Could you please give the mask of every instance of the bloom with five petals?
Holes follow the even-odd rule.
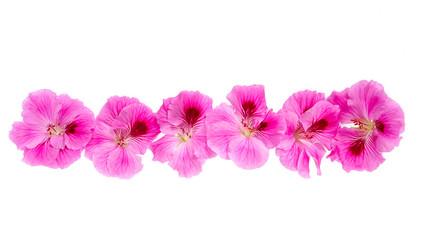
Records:
[[[15,143],[20,150],[24,150],[24,156],[23,161],[31,166],[42,165],[52,168],[66,168],[79,159],[84,148],[90,139],[93,129],[95,120],[92,111],[84,106],[82,102],[75,99],[71,99],[68,95],[64,94],[58,96],[50,90],[41,90],[30,93],[23,103],[23,109],[22,113],[23,121],[19,122],[15,122],[9,136],[11,140]]]
[[[122,97],[115,96],[110,98],[101,110],[96,119],[96,123],[92,138],[86,147],[86,157],[92,160],[95,167],[98,171],[106,176],[128,179],[132,177],[143,168],[140,155],[144,154],[152,142],[160,132],[155,115],[149,107],[139,102],[136,98]]]
[[[282,137],[284,128],[284,120],[282,116],[275,113],[266,106],[264,87],[261,85],[252,85],[250,86],[235,86],[227,96],[232,106],[223,103],[217,107],[207,115],[207,139],[208,145],[224,159],[230,159],[238,166],[244,169],[254,169],[263,166],[267,161],[269,154],[269,149],[276,147]]]
[[[206,114],[212,110],[212,99],[209,97],[198,92],[188,91],[182,91],[175,97],[163,100],[163,104],[157,113],[157,120],[160,125],[161,131],[166,135],[152,144],[152,149],[154,156],[153,161],[166,162],[174,169],[178,171],[179,176],[188,178],[199,174],[202,170],[202,166],[206,160],[217,155],[207,146],[206,129],[206,123],[205,125]]]
[[[276,154],[280,159],[282,165],[291,170],[296,171],[303,177],[309,178],[309,159],[312,157],[317,168],[317,174],[321,175],[320,167],[321,161],[325,153],[325,148],[331,149],[331,141],[338,131],[339,123],[338,119],[339,107],[326,101],[324,94],[313,91],[306,90],[294,94],[284,103],[283,107],[278,113],[284,116],[286,123],[286,130],[284,136],[280,142],[276,149]]]
[[[346,89],[341,92],[334,91],[328,99],[328,101],[336,105],[340,106],[341,111],[340,116],[340,122],[343,126],[338,132],[333,142],[332,151],[328,157],[341,163],[344,170],[348,171],[355,170],[361,171],[362,170],[373,171],[385,160],[381,153],[391,151],[394,147],[398,146],[401,139],[401,135],[404,130],[404,114],[400,106],[393,100],[387,96],[382,85],[374,81],[367,81],[363,80]]]

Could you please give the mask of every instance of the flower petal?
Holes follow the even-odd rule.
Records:
[[[93,156],[93,162],[95,167],[97,171],[106,176],[111,177],[116,177],[124,179],[128,179],[132,177],[137,173],[142,170],[143,166],[141,162],[141,157],[131,152],[125,147],[119,146],[113,142],[103,142],[96,147]]]
[[[279,143],[284,134],[285,124],[285,120],[282,114],[275,113],[271,110],[269,110],[262,122],[260,122],[255,133],[255,137],[262,141],[268,149],[275,148]]]
[[[92,133],[95,125],[95,119],[93,113],[89,108],[83,107],[80,111],[79,115],[76,116],[71,123],[66,126],[66,131],[64,135],[65,144],[68,148],[76,150],[84,148],[87,144],[91,138]]]
[[[119,114],[123,108],[131,104],[138,103],[140,103],[138,99],[134,98],[130,98],[125,96],[123,97],[113,96],[108,99],[107,102],[102,108],[99,113],[99,114],[96,119],[97,121],[101,121],[107,124],[111,125],[113,121]]]
[[[189,178],[198,175],[202,170],[202,166],[205,162],[205,159],[201,159],[197,157],[194,153],[194,146],[188,142],[187,143],[183,143],[176,148],[174,157],[169,161],[169,165],[174,170],[178,171],[180,177],[184,177]]]
[[[82,102],[76,99],[72,99],[66,94],[62,94],[58,96],[58,100],[61,104],[61,108],[59,112],[58,113],[58,121],[61,125],[65,125],[70,123],[74,120],[76,116],[80,114],[83,109],[85,108]]]
[[[115,135],[112,128],[103,122],[98,121],[96,124],[95,128],[90,140],[86,146],[85,147],[85,154],[86,158],[92,160],[94,159],[94,155],[97,148],[102,146],[102,144],[112,144],[110,151],[112,151],[118,145],[114,142],[115,140]],[[102,151],[100,152],[104,152],[106,151]]]
[[[49,141],[52,147],[58,149],[63,149],[65,148],[65,144],[64,137],[63,135],[53,135],[50,137],[50,141]]]
[[[131,148],[131,151],[138,154],[144,154],[147,149],[151,143],[156,137],[160,132],[159,126],[156,118],[151,109],[145,105],[141,103],[137,104],[132,104],[125,107],[115,119],[112,124],[112,129],[122,129],[126,131],[130,140],[128,147]]]
[[[12,129],[9,134],[9,139],[17,145],[18,149],[23,150],[27,148],[33,148],[46,140],[48,136],[47,128],[41,127],[37,125],[33,125],[23,122],[14,122]]]
[[[299,175],[305,178],[310,178],[309,169],[309,157],[306,151],[301,151],[300,155],[299,156],[297,168]]]
[[[348,89],[346,89],[341,92],[333,91],[331,95],[326,100],[334,105],[338,105],[340,109],[339,120],[341,123],[346,124],[352,123],[351,119],[354,119],[355,114],[350,106],[348,106],[348,100],[349,98],[348,93]]]
[[[229,105],[223,103],[207,114],[206,122],[207,128],[207,142],[208,146],[222,158],[229,159],[229,144],[231,140],[238,137],[241,133],[241,125],[238,120],[238,119],[233,110]]]
[[[252,118],[255,125],[263,119],[265,115],[268,110],[266,104],[264,86],[262,85],[252,85],[250,86],[234,86],[231,92],[227,96],[227,98],[235,110],[240,120],[241,119],[245,119]]]
[[[210,148],[207,144],[207,139],[206,135],[200,134],[195,134],[189,141],[189,142],[193,147],[193,151],[196,158],[201,159],[209,159],[215,157],[217,154],[213,151]]]
[[[294,113],[299,117],[305,112],[314,106],[316,103],[325,99],[324,93],[319,93],[315,91],[306,90],[304,91],[296,92],[287,99],[283,105],[283,108],[282,108],[284,112],[290,112]]]
[[[276,149],[276,154],[279,158],[282,165],[288,169],[293,171],[297,171],[298,160],[302,150],[301,148],[294,140],[293,143],[290,147],[286,146],[286,148],[282,148],[278,147]]]
[[[363,133],[353,128],[345,128],[341,128],[335,138],[333,149],[329,156],[328,156],[332,161],[336,160],[341,163],[344,170],[348,172],[352,170],[362,171],[363,170],[372,171],[376,169],[385,160],[382,156],[377,150],[373,141],[373,138],[359,135]]]
[[[389,98],[386,104],[386,110],[382,114],[375,122],[376,127],[374,132],[375,134],[375,141],[377,150],[381,152],[387,152],[391,151],[394,147],[398,146],[401,139],[402,139],[401,135],[404,131],[405,126],[404,113],[400,106],[396,102]]]
[[[45,141],[34,148],[29,149],[29,148],[24,150],[24,156],[23,161],[28,164],[32,166],[37,166],[41,165],[46,166],[52,168],[57,168],[59,167],[56,160],[57,156],[58,156],[59,150],[54,148],[50,145],[49,141]]]
[[[315,163],[317,170],[317,175],[321,175],[321,168],[320,170],[321,161],[326,152],[322,144],[318,143],[303,142],[304,144],[304,146],[303,146],[307,154],[312,157]]]
[[[119,147],[114,141],[110,140],[110,141],[105,140],[103,141],[99,141],[90,153],[90,158],[93,162],[95,169],[99,172],[106,176],[110,176],[111,175],[107,166],[109,155],[110,155],[112,151]],[[88,154],[86,148],[86,158]]]
[[[109,172],[109,176],[121,178],[125,179],[129,179],[142,170],[143,166],[141,162],[141,157],[129,151],[123,147],[118,147],[110,153],[107,162],[107,168]]]
[[[196,92],[190,91],[182,91],[177,97],[173,98],[169,106],[168,117],[168,122],[177,127],[183,128],[188,127],[196,127],[204,122],[206,115],[206,113],[212,110],[212,99],[209,97],[197,91]]]
[[[152,144],[152,148],[154,155],[153,160],[163,162],[163,163],[168,161],[171,167],[179,172],[179,176],[184,177],[191,177],[197,175],[201,172],[201,168],[207,158],[208,159],[214,157],[216,154],[207,146],[205,137],[195,136],[191,138],[188,142],[182,142],[182,139],[181,139],[175,135],[166,135]]]
[[[171,125],[168,120],[168,115],[169,107],[173,98],[166,98],[168,99],[163,99],[163,104],[158,111],[156,115],[157,119],[157,123],[159,124],[161,132],[165,133],[166,134],[175,134],[179,131],[178,130],[176,127],[176,126]]]
[[[153,141],[152,147],[152,151],[154,155],[153,160],[154,161],[158,161],[163,163],[172,160],[174,156],[174,153],[176,149],[181,141],[181,139],[175,135],[166,135],[154,142]]]
[[[241,134],[239,137],[231,140],[229,144],[229,156],[234,163],[239,167],[245,169],[253,169],[261,167],[265,164],[268,159],[269,151],[263,143],[263,142],[256,138],[252,137],[247,137]]]
[[[61,105],[57,98],[56,94],[50,90],[44,89],[45,90],[40,90],[30,93],[28,97],[24,100],[23,105],[23,109],[22,113],[23,121],[30,124],[44,127],[48,127],[48,125],[56,123],[57,119],[58,113],[61,107]]]
[[[305,131],[308,135],[312,135],[314,139],[318,141],[329,149],[331,148],[331,140],[337,133],[339,126],[339,121],[338,117],[339,111],[339,107],[330,103],[326,101],[319,101],[311,108],[301,115],[300,120]]]
[[[68,167],[73,163],[78,160],[81,156],[81,153],[83,150],[84,149],[74,150],[67,148],[66,148],[59,150],[58,156],[56,160],[59,168],[63,169]]]
[[[366,120],[377,119],[380,115],[384,108],[384,104],[388,98],[383,89],[382,85],[374,81],[367,81],[363,80],[340,92],[333,91],[333,93],[329,96],[327,100],[331,103],[340,107],[340,122],[344,124],[352,123],[353,118],[359,120],[364,119]]]
[[[369,120],[373,119],[377,119],[381,114],[385,108],[385,103],[388,98],[386,94],[382,85],[374,81],[369,81],[363,80],[351,86],[348,90],[348,94],[349,98],[347,104],[352,108],[355,115],[355,119],[365,119]]]

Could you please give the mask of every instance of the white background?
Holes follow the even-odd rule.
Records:
[[[0,169],[0,239],[310,239],[425,239],[426,213],[425,203],[426,161],[424,151],[426,144],[425,118],[426,8],[420,2],[364,1],[293,1],[286,3],[279,1],[83,1],[0,1],[1,154]],[[314,167],[311,163],[311,179],[305,180],[282,166],[271,149],[268,163],[262,168],[250,171],[237,168],[232,162],[216,158],[207,160],[200,175],[189,179],[180,178],[168,165],[152,161],[151,151],[143,156],[144,169],[130,181],[108,178],[97,172],[90,161],[83,157],[65,170],[29,166],[20,161],[23,155],[7,137],[12,123],[21,120],[21,103],[29,92],[45,88],[80,99],[97,114],[109,96],[115,95],[136,97],[156,111],[164,98],[177,95],[180,90],[198,90],[212,97],[215,106],[226,100],[226,95],[234,85],[265,84],[268,107],[278,110],[293,92],[308,89],[329,93],[333,90],[341,90],[363,79],[373,79],[383,84],[388,95],[398,102],[405,112],[406,128],[400,146],[385,155],[386,160],[375,172],[344,172],[339,163],[323,159],[322,176],[316,176]]]

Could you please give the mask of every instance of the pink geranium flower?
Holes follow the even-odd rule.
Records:
[[[68,95],[64,94],[58,96],[53,92],[49,90],[40,90],[29,94],[23,103],[23,109],[22,113],[23,121],[19,122],[15,122],[9,136],[11,140],[15,143],[20,150],[24,150],[24,156],[23,161],[31,166],[42,165],[52,168],[66,168],[79,159],[82,151],[90,139],[93,130],[95,118],[92,112],[80,101],[75,99],[71,99]]]
[[[303,177],[307,178],[310,177],[309,172],[309,159],[312,157],[317,168],[317,174],[321,176],[320,164],[325,152],[324,147],[331,149],[331,139],[336,135],[339,125],[338,119],[339,107],[331,104],[325,100],[324,94],[313,91],[306,90],[294,94],[284,103],[283,108],[277,113],[282,114],[286,121],[286,130],[283,138],[280,142],[276,149],[276,154],[280,159],[282,165],[291,170],[296,171]]]
[[[388,152],[398,145],[401,139],[401,135],[404,130],[404,114],[400,106],[386,95],[382,85],[374,81],[367,81],[363,80],[346,89],[341,92],[333,92],[328,99],[329,102],[340,106],[341,111],[340,118],[340,123],[347,126],[341,127],[333,143],[333,149],[331,153],[328,157],[341,163],[345,171],[360,170],[374,171],[385,160],[382,155],[382,152]]]
[[[160,125],[162,133],[167,134],[157,141],[153,143],[152,148],[154,155],[153,161],[168,162],[171,167],[178,172],[180,177],[191,177],[200,173],[205,160],[217,155],[207,146],[205,118],[207,113],[212,110],[212,99],[209,97],[198,92],[186,91],[182,91],[179,95],[173,98],[169,98],[164,100],[162,105],[157,114],[157,120]]]
[[[143,168],[139,154],[144,154],[152,142],[159,133],[159,127],[156,121],[155,115],[149,107],[139,102],[136,98],[120,97],[115,96],[110,98],[101,110],[96,119],[96,126],[92,137],[86,148],[86,157],[92,160],[95,167],[98,171],[106,176],[128,179],[132,177]]]
[[[282,116],[275,113],[267,108],[265,98],[264,87],[261,85],[252,85],[250,86],[235,86],[227,96],[232,106],[223,103],[217,107],[207,115],[207,139],[208,145],[224,159],[230,159],[238,166],[245,169],[252,169],[262,167],[266,162],[269,155],[269,150],[277,146],[283,134],[284,122]]]

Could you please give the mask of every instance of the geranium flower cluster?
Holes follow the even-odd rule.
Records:
[[[23,161],[31,166],[41,165],[53,168],[66,168],[79,159],[84,149],[86,157],[92,161],[95,169],[105,176],[129,179],[142,170],[143,166],[141,157],[149,148],[152,152],[154,161],[165,163],[178,172],[179,176],[188,178],[199,174],[206,160],[218,155],[222,158],[231,160],[237,166],[244,169],[255,169],[261,167],[268,161],[270,149],[274,149],[282,165],[306,178],[310,176],[309,164],[311,157],[315,164],[318,175],[321,175],[320,165],[327,151],[330,152],[327,158],[341,163],[344,170],[373,171],[385,160],[381,153],[390,151],[399,144],[404,128],[404,114],[400,106],[393,100],[387,96],[382,85],[374,81],[361,81],[340,92],[334,91],[327,99],[324,93],[307,90],[295,93],[284,102],[282,109],[275,112],[267,107],[264,86],[260,85],[242,86],[235,86],[227,96],[229,103],[223,103],[213,109],[213,99],[197,91],[182,91],[177,96],[165,99],[159,110],[155,113],[148,107],[135,98],[113,96],[109,98],[95,119],[94,114],[80,101],[63,94],[58,96],[50,90],[41,90],[31,93],[23,102],[22,121],[14,123],[9,136],[19,149],[24,151]]]

